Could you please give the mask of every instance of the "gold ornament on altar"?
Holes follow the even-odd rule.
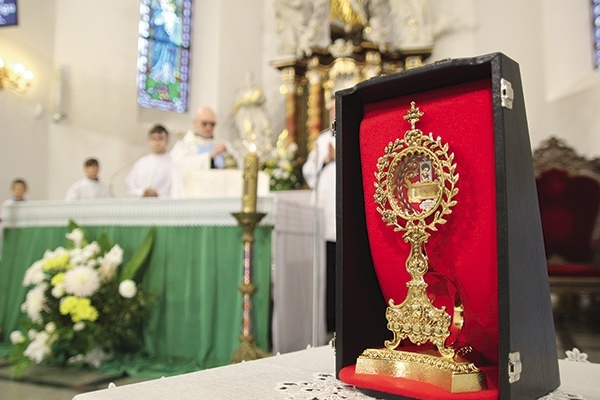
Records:
[[[472,363],[460,356],[473,350],[468,345],[455,350],[447,341],[451,334],[451,325],[456,330],[461,330],[463,323],[462,314],[463,308],[458,295],[454,300],[454,308],[451,315],[445,307],[436,307],[428,295],[424,278],[429,269],[425,246],[432,232],[438,231],[436,225],[446,223],[446,216],[452,213],[452,207],[458,203],[454,198],[458,192],[456,166],[453,153],[449,153],[449,144],[443,144],[440,137],[434,138],[432,133],[426,135],[414,126],[424,114],[412,101],[411,106],[404,118],[412,125],[402,139],[397,139],[386,146],[384,155],[378,159],[374,197],[377,209],[386,225],[394,227],[394,232],[404,232],[402,239],[411,246],[406,262],[406,269],[412,278],[406,284],[408,289],[405,300],[397,306],[391,298],[386,311],[387,327],[393,334],[393,339],[384,341],[385,349],[366,349],[357,360],[356,373],[383,375],[410,379],[430,383],[453,392],[467,392],[485,389],[486,385],[484,374]],[[397,349],[405,338],[418,347],[407,351],[401,351]],[[424,343],[431,343],[438,350],[421,348]]]

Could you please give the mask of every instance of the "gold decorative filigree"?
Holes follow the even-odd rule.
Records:
[[[424,246],[430,235],[429,231],[437,231],[436,225],[447,223],[446,216],[452,212],[452,207],[457,203],[454,198],[458,192],[456,166],[453,153],[449,153],[448,144],[443,144],[440,137],[434,139],[433,134],[425,135],[414,126],[424,114],[413,102],[405,118],[411,125],[411,129],[406,132],[403,139],[397,139],[386,146],[383,156],[378,159],[375,185],[376,189],[374,199],[383,221],[389,226],[393,226],[395,232],[404,232],[402,239],[411,246],[405,266],[412,279],[406,284],[408,288],[407,297],[397,306],[391,298],[386,311],[387,326],[394,334],[393,340],[385,340],[385,347],[394,351],[404,338],[418,345],[429,342],[435,345],[442,356],[449,358],[454,357],[454,349],[445,346],[445,341],[449,337],[452,318],[444,307],[438,308],[433,305],[426,292],[427,284],[423,278],[429,268]],[[455,322],[456,327],[462,325]]]
[[[405,117],[412,127],[405,132],[404,138],[390,142],[377,162],[374,200],[383,221],[397,232],[403,232],[403,240],[411,246],[405,266],[412,279],[406,283],[408,290],[405,298],[398,306],[390,298],[386,311],[387,327],[393,334],[393,339],[384,341],[385,348],[367,349],[358,357],[355,372],[359,374],[370,374],[411,379],[436,385],[454,393],[479,391],[486,388],[486,377],[474,364],[465,358],[474,351],[469,345],[454,349],[455,342],[449,341],[451,324],[460,331],[463,325],[463,306],[458,294],[454,295],[452,310],[435,306],[427,293],[427,284],[423,278],[429,269],[425,246],[432,232],[437,231],[437,225],[447,223],[446,219],[456,204],[458,174],[453,153],[449,153],[449,145],[443,143],[440,137],[434,138],[433,134],[425,135],[415,126],[424,114],[413,102]],[[419,346],[426,343],[432,343],[437,350],[429,348],[411,349],[404,351],[397,349],[404,338]]]

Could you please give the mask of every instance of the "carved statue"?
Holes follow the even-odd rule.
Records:
[[[280,40],[280,45],[279,54],[285,56],[292,56],[298,59],[303,57],[312,55],[313,48],[326,48],[331,42],[328,17],[330,0],[274,0],[274,4],[276,23],[276,30]]]
[[[308,16],[305,4],[306,0],[274,0],[273,4],[275,13],[276,31],[280,40],[279,54],[284,56],[291,55],[295,56],[299,48],[300,41],[308,23]]]
[[[266,154],[272,149],[272,135],[271,126],[264,108],[266,100],[263,92],[255,83],[252,73],[246,73],[244,77],[244,86],[239,93],[235,102],[232,108],[231,113],[234,117],[235,124],[239,132],[242,143],[246,147],[251,143],[255,144],[258,152],[262,154]]]
[[[368,17],[367,10],[365,6],[365,0],[331,0],[330,15],[330,21],[332,25],[342,28],[346,32],[350,32],[357,28],[363,28],[368,25]]]
[[[392,46],[393,38],[391,10],[390,0],[369,0],[367,4],[368,16],[369,14],[368,27],[364,28],[363,36],[369,41],[378,45],[380,51],[386,51]]]
[[[393,35],[393,48],[397,50],[405,50],[419,48],[433,48],[434,40],[431,13],[430,14],[429,0],[392,0],[390,4],[394,30]]]
[[[311,56],[313,48],[320,48],[325,49],[331,44],[330,27],[328,21],[330,6],[329,8],[330,0],[308,0],[307,4],[309,13],[309,17],[307,26],[301,37],[297,53],[298,58],[302,56],[302,55]]]

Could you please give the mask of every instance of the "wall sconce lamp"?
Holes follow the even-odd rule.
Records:
[[[0,57],[0,90],[2,90],[6,87],[8,87],[19,93],[23,93],[30,87],[34,77],[33,73],[25,68],[24,64],[17,64],[13,67],[9,66]]]

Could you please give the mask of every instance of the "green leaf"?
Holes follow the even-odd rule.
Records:
[[[112,247],[113,246],[109,238],[108,234],[104,231],[102,231],[99,235],[97,239],[97,242],[100,247],[101,251],[102,254],[108,252]]]
[[[151,252],[153,245],[155,233],[155,229],[156,228],[152,227],[145,238],[140,246],[136,251],[132,257],[124,267],[121,273],[120,280],[121,282],[128,279],[134,279],[137,273],[140,268],[144,263]]]
[[[81,229],[80,227],[74,220],[70,219],[69,218],[68,231],[69,233],[76,229]]]

